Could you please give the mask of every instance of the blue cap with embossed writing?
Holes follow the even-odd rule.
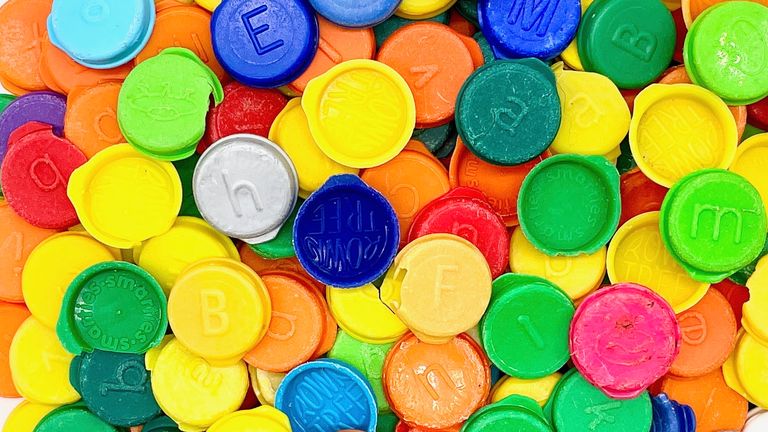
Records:
[[[518,58],[533,57],[545,60],[552,59],[561,53],[575,37],[581,16],[580,0],[547,0],[541,1],[527,0],[510,2],[506,0],[480,0],[477,5],[479,21],[483,34],[497,55],[503,58]]]
[[[96,69],[110,69],[126,63],[135,58],[148,42],[153,30],[155,21],[155,4],[153,0],[54,0],[47,24],[49,37],[52,43],[66,53],[75,61],[89,68]]]
[[[498,165],[518,165],[534,159],[546,150],[554,140],[561,124],[561,107],[553,72],[545,63],[532,58],[518,60],[501,60],[492,62],[475,71],[464,84],[457,98],[456,115],[456,127],[463,142],[472,153],[487,162]]]
[[[294,369],[285,377],[276,394],[275,407],[286,414],[291,421],[292,431],[303,432],[314,430],[331,431],[350,429],[372,432],[376,431],[377,419],[377,405],[371,385],[361,373],[348,364],[338,360],[322,359],[306,363]]]
[[[682,404],[670,399],[664,392],[652,398],[653,415],[653,419],[650,432],[695,432],[696,428],[696,419],[694,411],[690,406]]]
[[[369,0],[365,1],[355,0],[309,0],[312,5],[319,14],[331,21],[342,26],[355,28],[370,27],[383,22],[393,15],[402,0]]]
[[[111,425],[126,427],[143,424],[160,414],[160,409],[153,395],[149,373],[145,367],[144,354],[116,353],[96,350],[91,353],[85,353],[73,359],[70,369],[70,382],[82,397],[89,410]]]
[[[168,322],[166,297],[157,281],[147,272],[134,264],[117,261],[96,264],[88,268],[74,279],[65,293],[61,311],[56,328],[57,334],[64,347],[71,353],[91,352],[95,349],[112,352],[127,353],[142,353],[159,344],[165,334]]]
[[[385,273],[394,259],[399,243],[399,223],[392,205],[378,192],[353,175],[346,174],[333,176],[319,189],[309,197],[299,211],[294,225],[293,238],[297,258],[310,275],[326,285],[343,288],[359,287],[374,281]]]
[[[288,84],[300,76],[308,67],[316,54],[319,38],[319,29],[317,19],[311,7],[303,0],[225,0],[215,10],[211,22],[213,48],[217,58],[226,71],[237,80],[247,85],[273,88]]]
[[[265,243],[276,238],[282,226],[290,217],[298,198],[298,178],[291,160],[281,148],[267,139],[256,135],[236,134],[221,139],[208,148],[198,162],[193,177],[193,190],[196,203],[204,219],[212,226],[226,235],[253,244]]]
[[[577,35],[578,51],[585,70],[599,73],[608,77],[620,88],[631,89],[644,87],[661,75],[671,62],[675,46],[676,32],[674,21],[670,12],[660,0],[595,0],[586,11]]]

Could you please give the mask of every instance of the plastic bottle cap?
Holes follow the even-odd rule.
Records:
[[[172,0],[170,7],[157,11],[155,25],[152,34],[143,50],[136,55],[134,61],[137,65],[155,56],[164,49],[170,47],[179,47],[189,49],[222,80],[227,78],[223,68],[218,62],[213,51],[210,26],[211,14],[197,7],[188,7]]]
[[[544,63],[534,59],[516,61],[494,61],[478,69],[465,81],[457,99],[456,126],[463,143],[477,156],[490,163],[498,165],[517,165],[533,160],[549,147],[557,133],[561,120],[561,110],[553,73]]]
[[[380,47],[394,32],[401,28],[416,22],[416,20],[409,19],[400,17],[396,15],[393,15],[374,27],[376,45]],[[428,19],[428,21],[449,25],[450,20],[450,12],[445,12]]]
[[[596,155],[604,155],[620,145],[629,130],[630,122],[630,111],[619,90],[608,78],[596,73],[572,71],[558,68],[555,73],[561,103],[562,119],[560,128],[550,148],[552,153],[570,153]]]
[[[167,330],[166,299],[160,286],[149,273],[137,266],[126,262],[110,261],[91,266],[75,277],[64,295],[61,311],[56,328],[58,336],[65,348],[76,355],[82,352],[92,352],[94,349],[122,353],[143,353],[160,342]]]
[[[573,318],[570,331],[570,350],[574,364],[587,380],[613,399],[630,399],[638,397],[654,382],[665,374],[679,352],[681,332],[672,308],[660,297],[645,287],[629,283],[622,283],[598,290],[582,301]]]
[[[22,289],[25,301],[31,312],[40,322],[52,329],[55,328],[62,308],[62,301],[70,284],[81,272],[95,264],[108,261],[113,261],[118,258],[106,247],[85,233],[75,232],[66,232],[51,236],[37,245],[27,258],[22,275]]]
[[[663,203],[660,215],[660,230],[663,241],[672,255],[694,279],[709,282],[718,282],[754,260],[760,253],[764,245],[767,228],[765,207],[757,190],[744,178],[736,174],[722,170],[711,169],[698,171],[683,178],[670,190]]]
[[[230,239],[217,231],[201,219],[190,217],[179,217],[169,231],[150,239],[133,249],[133,261],[153,276],[161,286],[164,292],[168,295],[178,275],[189,265],[202,259],[211,258],[229,258],[239,260],[239,253]]]
[[[270,406],[261,406],[252,410],[239,411],[226,415],[214,423],[208,430],[208,432],[237,432],[251,430],[257,430],[263,432],[291,432],[289,419],[284,413]]]
[[[60,229],[70,227],[78,223],[76,212],[67,195],[67,182],[72,172],[86,162],[86,156],[67,140],[54,135],[52,126],[36,122],[30,122],[16,129],[11,135],[8,143],[9,149],[2,162],[1,182],[5,199],[17,214],[33,225],[51,229]]]
[[[205,152],[196,166],[193,181],[195,200],[205,220],[222,233],[252,244],[262,243],[274,239],[282,226],[289,217],[296,203],[298,191],[298,179],[292,163],[287,155],[277,145],[263,137],[246,134],[237,134],[222,139],[213,145]]]
[[[307,199],[297,215],[293,235],[294,243],[298,260],[311,276],[322,283],[332,286],[346,288],[358,287],[374,281],[387,271],[396,253],[399,242],[399,233],[397,217],[390,203],[380,194],[354,175],[335,175]]]
[[[362,3],[352,0],[309,0],[310,4],[318,13],[332,22],[344,27],[359,28],[372,27],[384,21],[394,13],[401,1],[399,0],[376,0]]]
[[[377,60],[391,67],[405,79],[414,97],[416,108],[416,125],[420,128],[434,127],[447,123],[453,118],[457,96],[464,82],[474,70],[473,58],[458,33],[444,25],[431,22],[422,22],[406,26],[394,32],[378,50]]]
[[[263,338],[269,325],[272,310],[269,295],[262,279],[246,266],[235,260],[223,258],[210,258],[196,262],[185,269],[177,278],[168,301],[168,315],[171,327],[178,340],[194,354],[204,358],[213,364],[230,365],[239,362],[241,358]]]
[[[145,369],[144,356],[139,354],[114,353],[96,350],[92,353],[83,354],[75,358],[70,369],[70,379],[73,385],[82,396],[85,404],[90,411],[109,424],[116,426],[128,427],[143,424],[160,414],[160,408],[155,400],[152,390],[149,372]]]
[[[30,311],[23,305],[0,302],[0,316],[4,317],[0,325],[0,397],[9,398],[18,398],[20,396],[12,380],[12,372],[10,368],[9,357],[10,346],[14,336],[25,320],[30,317]]]
[[[319,33],[319,43],[318,50],[306,71],[289,84],[290,88],[298,93],[302,93],[310,81],[326,72],[336,65],[354,59],[372,59],[376,52],[376,42],[373,29],[368,27],[360,28],[352,28],[335,24],[318,15]],[[367,8],[376,7],[376,1],[369,2],[359,5],[351,2],[342,6],[338,1],[332,2],[318,0],[314,3],[323,3],[332,7],[341,6],[346,14],[358,7]],[[383,3],[390,3],[394,0],[377,0]],[[362,16],[356,14],[352,19],[358,19]],[[318,12],[321,16],[324,12]]]
[[[382,378],[385,360],[394,343],[380,344],[373,344],[360,341],[342,330],[338,333],[335,344],[328,354],[328,358],[345,362],[355,368],[362,373],[371,385],[375,396],[379,413],[389,411],[390,407],[385,394]]]
[[[508,430],[515,430],[529,432],[551,432],[552,428],[544,416],[541,409],[532,399],[519,395],[511,395],[502,400],[479,409],[465,424],[462,429],[468,432],[502,432]]]
[[[104,149],[71,174],[67,192],[81,222],[90,234],[106,245],[123,249],[133,248],[143,241],[163,233],[172,227],[181,204],[182,194],[180,179],[172,164],[155,160],[142,155],[126,143]]]
[[[234,81],[224,85],[224,100],[217,106],[213,107],[208,111],[207,124],[204,138],[198,147],[198,152],[203,152],[212,144],[226,137],[240,133],[246,133],[266,137],[271,131],[270,127],[278,121],[277,117],[286,106],[287,100],[285,96],[277,90],[269,89],[253,88]]]
[[[4,159],[11,135],[15,130],[27,123],[35,121],[52,125],[54,134],[61,136],[63,131],[66,106],[66,98],[59,94],[51,92],[33,92],[17,98],[8,105],[0,115],[0,162]]]
[[[152,33],[155,22],[155,3],[151,0],[126,0],[118,2],[99,2],[54,0],[47,24],[48,36],[53,44],[68,54],[72,59],[89,68],[98,69],[107,69],[116,67],[131,61],[146,45]]]
[[[562,377],[562,373],[556,372],[541,378],[531,379],[524,379],[506,376],[496,383],[491,392],[491,403],[498,402],[511,395],[519,395],[531,398],[543,407],[552,394],[555,387]]]
[[[129,63],[110,69],[92,69],[78,63],[52,43],[50,39],[46,37],[41,42],[41,56],[39,64],[39,73],[45,85],[55,92],[69,94],[77,87],[91,88],[103,83],[123,81],[132,69],[133,64]]]
[[[242,361],[229,366],[215,366],[186,350],[178,340],[171,338],[153,359],[147,354],[147,369],[151,371],[151,379],[154,395],[163,412],[177,422],[183,431],[201,431],[207,429],[219,419],[237,410],[243,401],[248,389],[248,375],[246,366]]]
[[[195,0],[195,3],[204,8],[210,11],[213,11],[220,5],[222,0]]]
[[[444,12],[451,8],[456,2],[456,0],[402,0],[395,13],[402,18],[417,20],[422,20],[431,18]]]
[[[767,320],[763,311],[768,300],[763,289],[768,283],[768,259],[761,259],[758,264],[754,272],[747,282],[748,294],[744,296],[746,301],[740,310],[743,311],[743,317],[740,321],[750,332],[752,337],[762,342],[768,341],[768,332],[765,325]]]
[[[577,34],[579,55],[585,70],[599,73],[611,79],[619,88],[628,89],[642,88],[657,78],[670,64],[674,50],[676,30],[670,11],[658,0],[595,0],[585,12]]]
[[[412,241],[397,255],[381,286],[380,295],[383,302],[422,340],[429,343],[445,343],[455,336],[471,328],[477,324],[485,311],[491,296],[491,273],[483,255],[471,242],[451,234],[431,234]],[[434,288],[428,290],[423,287]]]
[[[686,405],[682,405],[668,398],[666,394],[662,393],[651,399],[653,410],[653,421],[651,427],[651,432],[695,432],[696,428],[696,417],[691,407]]]
[[[765,406],[768,401],[768,381],[757,372],[761,370],[768,360],[768,348],[761,344],[759,340],[751,336],[750,332],[746,332],[741,335],[735,350],[735,371],[738,378],[748,399],[759,406]]]
[[[202,218],[194,198],[193,183],[193,177],[196,166],[200,158],[199,154],[193,154],[188,158],[172,162],[181,180],[183,194],[181,208],[179,212],[179,216],[192,216],[198,218]]]
[[[318,48],[319,33],[317,20],[311,7],[303,0],[269,0],[265,2],[253,0],[224,0],[215,10],[211,20],[213,48],[217,58],[226,71],[235,79],[249,86],[275,88],[289,83],[299,77],[310,64]]]
[[[37,47],[47,39],[45,32],[46,21],[51,11],[51,0],[9,0],[3,4],[0,10],[0,40],[4,40],[2,53],[0,53],[0,84],[9,91],[15,94],[23,94],[30,91],[46,90],[46,86],[41,77],[39,67],[41,54],[39,49],[28,49],[32,47]],[[0,160],[5,151],[0,147]]]
[[[644,286],[655,292],[667,301],[677,313],[681,313],[695,305],[708,291],[710,284],[693,279],[676,261],[666,248],[659,230],[660,217],[658,212],[648,212],[634,217],[619,228],[609,246],[607,258],[608,277],[612,283],[633,282]]]
[[[33,317],[29,317],[19,328],[15,335],[11,344],[9,355],[9,362],[12,373],[13,382],[20,395],[29,401],[44,404],[59,405],[77,401],[81,397],[71,385],[69,379],[69,369],[73,356],[62,347],[54,332]]]
[[[275,407],[286,414],[290,420],[293,430],[308,430],[312,428],[323,430],[338,430],[345,426],[368,432],[376,431],[377,410],[375,397],[371,386],[363,375],[352,367],[341,361],[326,359],[320,359],[296,367],[285,377],[276,394]],[[311,412],[306,411],[305,406],[312,406],[327,415],[318,417]]]
[[[490,386],[490,366],[480,347],[468,336],[462,334],[440,345],[435,345],[421,341],[413,335],[409,335],[399,340],[390,351],[384,366],[383,382],[393,412],[406,422],[429,430],[449,428],[466,420],[474,412],[486,403]]]
[[[574,313],[573,303],[565,293],[547,280],[532,276],[507,273],[496,279],[493,284],[493,292],[490,304],[479,325],[482,342],[488,356],[494,365],[508,375],[526,379],[541,378],[555,372],[563,366],[569,358],[568,329]]]
[[[508,265],[509,256],[508,252],[509,236],[503,220],[493,209],[485,196],[480,192],[471,188],[461,187],[452,190],[427,204],[414,218],[408,236],[409,241],[431,234],[443,233],[452,234],[464,238],[476,246],[484,256],[491,271],[492,277],[497,277],[502,274]]]
[[[248,369],[250,377],[251,386],[257,398],[262,405],[266,405],[273,406],[275,401],[275,397],[277,389],[286,375],[285,373],[271,372],[262,370],[249,366]]]
[[[260,274],[270,297],[272,311],[268,329],[263,339],[245,355],[244,360],[250,365],[269,372],[286,372],[311,359],[320,346],[325,329],[325,315],[321,297],[317,295],[316,288],[299,275],[286,272],[271,272]]]
[[[357,175],[359,170],[342,165],[325,155],[315,142],[310,132],[307,117],[301,106],[301,98],[295,98],[290,100],[283,110],[276,117],[269,132],[269,139],[281,147],[288,155],[296,168],[298,174],[299,194],[305,197],[320,188],[331,176],[339,174],[352,174]]]
[[[126,142],[119,127],[117,115],[118,98],[122,83],[108,82],[93,86],[83,86],[74,88],[68,96],[67,103],[67,108],[64,121],[64,135],[89,158],[109,146]]]
[[[623,226],[627,221],[641,214],[649,212],[659,211],[668,189],[655,183],[648,178],[641,170],[635,168],[622,174],[620,178],[620,192],[621,196],[622,212],[619,227]]]
[[[609,397],[588,382],[580,373],[576,372],[565,376],[553,395],[553,422],[558,431],[567,432],[574,432],[588,430],[596,432],[610,432],[618,429],[628,432],[644,432],[650,429],[652,418],[652,407],[650,398],[647,392],[638,393],[638,396],[627,400],[618,400]]]
[[[711,289],[696,305],[677,316],[681,330],[682,340],[680,351],[670,369],[670,373],[677,376],[688,377],[704,375],[722,366],[728,356],[733,350],[736,340],[737,327],[735,318],[729,303],[722,294],[715,289]]]
[[[733,162],[730,166],[729,170],[744,177],[751,184],[757,189],[766,208],[766,213],[768,213],[768,177],[764,172],[764,166],[760,163],[768,158],[768,134],[758,134],[742,142],[737,149]]]
[[[733,160],[738,140],[735,122],[726,105],[716,96],[707,90],[697,86],[686,84],[674,85],[651,85],[640,93],[635,100],[634,114],[630,131],[630,146],[637,165],[649,178],[665,187],[670,187],[687,174],[706,168],[727,168]],[[670,129],[669,124],[678,125]]]
[[[527,239],[539,250],[549,255],[573,256],[584,253],[591,254],[607,244],[617,227],[621,211],[619,188],[619,175],[614,166],[603,157],[563,154],[546,159],[533,168],[523,183],[518,200],[518,211],[521,227]]]
[[[331,312],[341,328],[356,339],[371,344],[383,344],[396,341],[402,337],[408,330],[404,323],[379,299],[379,292],[374,285],[368,284],[358,288],[347,289],[327,287],[327,301]]]
[[[708,9],[690,26],[684,48],[684,62],[689,75],[694,83],[710,90],[722,98],[724,102],[733,105],[745,105],[756,102],[768,96],[768,76],[764,59],[768,54],[768,37],[757,29],[768,27],[768,9],[766,5],[755,2],[722,2]]]
[[[277,259],[295,257],[295,251],[293,243],[293,232],[296,218],[299,209],[304,201],[299,198],[293,210],[278,232],[276,237],[269,241],[263,243],[252,245],[247,245],[255,252],[264,257],[270,259]]]
[[[504,58],[519,58],[534,57],[545,61],[560,55],[575,37],[581,16],[581,8],[579,0],[555,1],[548,1],[531,6],[526,3],[509,3],[502,0],[479,0],[477,5],[479,22],[485,36],[498,54]]]
[[[54,432],[62,430],[72,430],[82,428],[91,432],[118,432],[118,429],[91,413],[83,403],[77,403],[75,404],[61,406],[53,410],[45,416],[35,428],[35,432]]]
[[[193,52],[185,48],[167,48],[156,56],[136,66],[123,83],[118,102],[118,118],[120,127],[127,140],[139,151],[157,159],[166,160],[179,160],[190,156],[195,150],[204,133],[206,123],[205,118],[212,95],[214,105],[220,104],[224,96],[220,82],[211,69],[206,66]]]
[[[22,432],[33,432],[35,428],[46,415],[56,408],[56,406],[23,401],[10,412],[5,422],[4,429]]]
[[[395,157],[405,146],[413,133],[416,118],[414,98],[405,80],[394,70],[385,64],[370,60],[350,60],[334,67],[308,84],[302,102],[312,135],[320,149],[336,162],[349,167],[366,168],[380,165]],[[366,141],[366,146],[359,145],[361,139]]]

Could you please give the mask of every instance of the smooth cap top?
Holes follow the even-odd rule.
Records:
[[[619,175],[615,167],[603,157],[563,154],[546,159],[537,165],[529,174],[523,183],[518,200],[518,211],[521,227],[527,239],[539,250],[549,255],[561,255],[572,256],[584,253],[591,254],[607,244],[617,228],[621,211],[619,188]]]
[[[431,343],[444,343],[458,334],[468,330],[477,324],[485,311],[491,296],[491,274],[484,257],[475,246],[463,238],[450,234],[431,234],[417,239],[406,246],[397,256],[381,286],[381,299],[421,340]]]
[[[90,432],[118,432],[118,429],[91,413],[83,403],[77,403],[75,404],[62,406],[55,409],[46,415],[37,425],[34,429],[35,432],[56,432],[70,430],[86,430]]]
[[[362,2],[358,0],[309,0],[312,6],[318,13],[330,21],[345,27],[359,28],[375,26],[393,15],[402,0],[371,0]]]
[[[227,415],[216,421],[208,430],[208,432],[247,432],[251,431],[268,432],[291,432],[290,422],[287,416],[280,411],[270,406],[261,406],[252,410],[238,411]]]
[[[223,234],[254,244],[262,243],[274,239],[296,204],[298,193],[298,181],[296,172],[290,159],[280,147],[265,138],[248,134],[238,134],[223,138],[207,149],[196,166],[193,178],[193,185],[195,200],[204,219]]]
[[[237,80],[249,86],[274,88],[288,84],[300,76],[309,65],[314,57],[318,47],[319,32],[317,20],[312,9],[305,0],[224,0],[214,11],[211,22],[213,48],[217,58],[226,71]]]
[[[409,330],[398,317],[380,300],[378,289],[372,284],[367,284],[361,287],[350,289],[327,287],[326,293],[328,305],[333,316],[342,329],[357,339],[372,344],[382,344],[396,341]]]

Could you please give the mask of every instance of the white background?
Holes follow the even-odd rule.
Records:
[[[0,431],[5,423],[6,418],[12,409],[21,402],[21,399],[9,399],[0,397]],[[3,87],[0,83],[0,93],[10,93]],[[0,6],[7,2],[7,0],[0,0]]]

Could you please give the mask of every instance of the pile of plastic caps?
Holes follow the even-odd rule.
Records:
[[[9,0],[0,7],[0,82],[10,93],[0,98],[0,396],[25,398],[5,420],[4,432],[663,432],[768,431],[768,127],[768,0],[117,0]]]

